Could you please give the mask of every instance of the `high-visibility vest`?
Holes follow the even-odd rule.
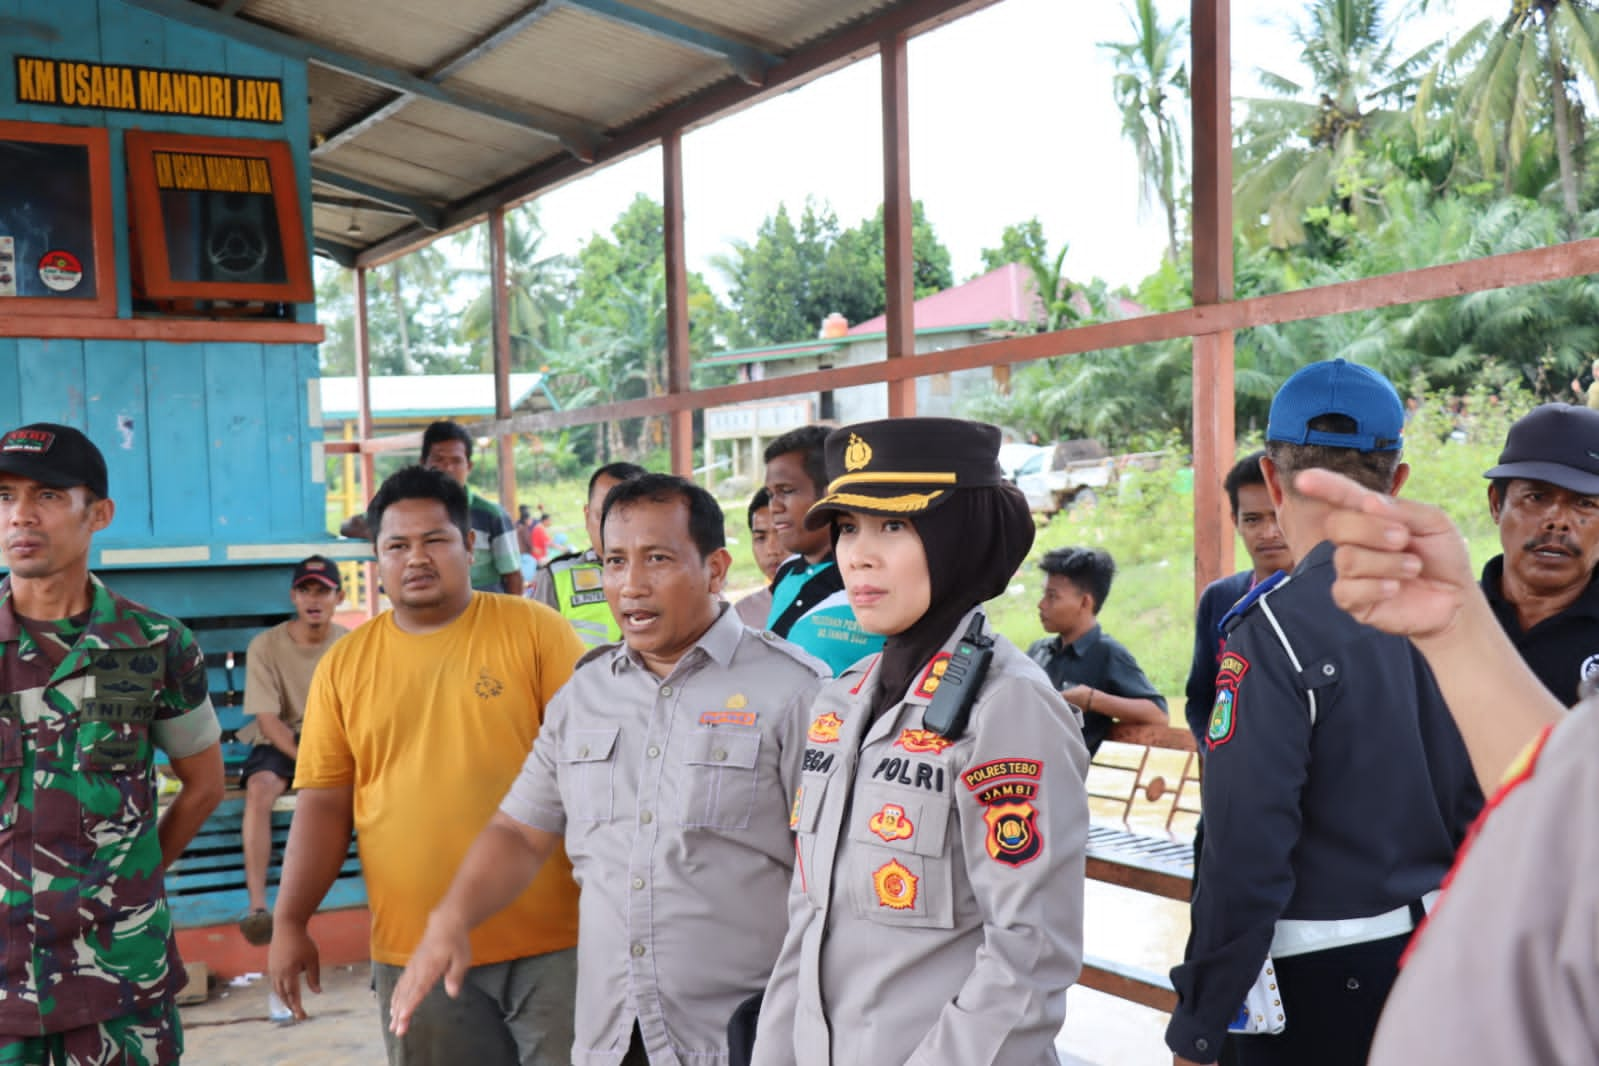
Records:
[[[586,553],[555,560],[548,564],[559,612],[570,622],[582,641],[590,647],[621,641],[621,631],[614,619],[605,598],[602,581],[603,571],[600,562],[588,558]]]

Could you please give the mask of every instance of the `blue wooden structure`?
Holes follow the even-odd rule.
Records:
[[[234,317],[232,308],[197,307],[183,317],[135,302],[125,133],[130,130],[274,140],[290,146],[308,247],[311,211],[307,75],[304,61],[264,51],[117,0],[52,0],[46,5],[0,0],[0,120],[108,130],[116,287],[116,318],[30,317],[9,314],[0,298],[0,427],[51,420],[83,428],[105,453],[116,517],[95,542],[90,566],[115,590],[188,622],[207,653],[214,699],[226,729],[238,728],[244,676],[243,653],[252,636],[287,616],[291,565],[313,551],[344,559],[368,557],[366,545],[334,540],[326,531],[316,318],[311,302],[278,306],[271,318]],[[281,121],[241,121],[200,113],[190,115],[33,102],[19,77],[22,56],[66,62],[275,80],[281,87]],[[174,911],[181,926],[234,920],[245,908],[238,828],[242,801],[229,800],[205,828],[172,877]],[[365,901],[353,856],[331,905],[359,905]],[[288,816],[280,813],[274,835],[281,838]]]

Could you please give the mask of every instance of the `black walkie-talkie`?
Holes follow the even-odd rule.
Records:
[[[958,739],[965,731],[972,705],[983,682],[993,655],[993,638],[984,634],[985,617],[978,611],[947,662],[931,701],[923,716],[923,726],[949,740]]]

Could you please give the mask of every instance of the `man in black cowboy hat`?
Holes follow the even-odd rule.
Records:
[[[1599,587],[1593,578],[1599,561],[1599,410],[1567,404],[1547,404],[1534,409],[1511,427],[1498,464],[1483,475],[1490,480],[1487,503],[1499,530],[1503,554],[1487,562],[1480,584],[1503,628],[1531,669],[1565,707],[1577,703],[1581,682],[1599,675]]]

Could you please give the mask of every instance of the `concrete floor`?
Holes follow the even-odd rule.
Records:
[[[188,1062],[206,1066],[380,1066],[385,1062],[376,1006],[368,981],[368,967],[338,967],[324,974],[323,995],[307,995],[308,1022],[281,1025],[268,1020],[268,993],[264,979],[245,987],[222,987],[204,1004],[183,1009]],[[1086,988],[1074,988],[1068,994],[1066,1023],[1057,1042],[1063,1066],[1167,1066],[1172,1060],[1162,1041],[1166,1015]],[[1088,886],[1085,940],[1088,953],[1151,970],[1164,971],[1178,958],[1188,929],[1185,906],[1090,881]]]

